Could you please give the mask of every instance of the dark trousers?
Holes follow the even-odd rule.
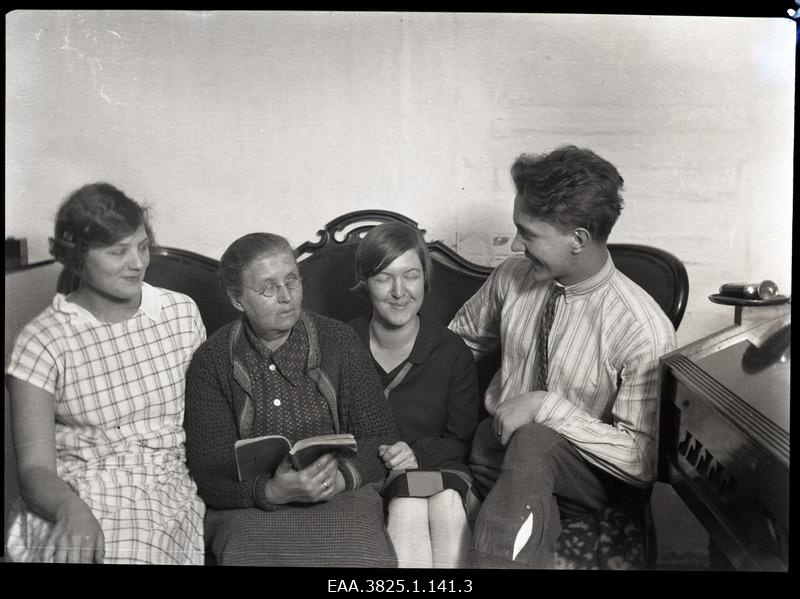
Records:
[[[470,458],[470,466],[475,478],[475,486],[483,501],[474,529],[474,565],[478,567],[501,568],[553,568],[556,543],[561,530],[560,519],[587,517],[603,508],[621,483],[586,462],[566,439],[551,429],[535,423],[526,424],[515,432],[506,448],[502,447],[492,429],[492,417],[483,420],[477,428]],[[518,551],[514,557],[515,544]]]

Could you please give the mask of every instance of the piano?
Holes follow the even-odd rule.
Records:
[[[789,298],[779,296],[770,301],[734,300],[711,296],[710,300],[733,305],[734,325],[663,356],[660,365],[661,417],[659,447],[659,479],[669,483],[709,533],[712,554],[718,552],[725,558],[720,563],[735,570],[754,571],[784,571],[788,570],[790,443],[789,439],[790,361],[790,335],[791,311]]]

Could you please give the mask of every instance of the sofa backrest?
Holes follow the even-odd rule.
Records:
[[[355,284],[354,257],[357,244],[371,228],[383,222],[402,222],[420,230],[416,222],[398,213],[380,210],[365,210],[345,214],[330,222],[317,232],[321,239],[314,242],[309,241],[298,247],[299,269],[303,278],[304,304],[307,309],[341,320],[346,321],[370,311],[370,302],[366,294],[359,294],[349,291]],[[648,246],[628,244],[609,244],[609,250],[618,269],[648,292],[658,303],[677,328],[683,316],[688,295],[688,280],[684,266],[676,257],[660,249]],[[426,294],[422,308],[444,324],[448,324],[456,312],[481,286],[493,269],[469,262],[440,241],[427,242],[431,253],[433,270],[430,290]],[[487,356],[478,363],[480,388],[484,391],[500,364],[499,351]]]
[[[299,271],[303,278],[304,308],[346,322],[371,310],[368,295],[349,291],[355,285],[354,256],[356,247],[365,234],[375,225],[385,222],[403,222],[425,233],[413,220],[399,213],[381,210],[364,210],[345,214],[329,222],[318,233],[320,240],[303,242],[297,249]],[[218,261],[186,250],[162,247],[152,249],[151,262],[145,279],[152,284],[183,292],[194,298],[199,307],[208,335],[238,316],[222,289],[217,277]],[[655,299],[677,328],[684,314],[688,292],[688,280],[684,266],[676,257],[661,249],[643,245],[623,244],[609,244],[609,249],[617,268],[648,292]],[[422,309],[444,324],[448,324],[459,307],[477,291],[493,269],[470,262],[438,240],[427,243],[431,253],[433,270],[431,288],[426,295]],[[499,365],[499,353],[495,352],[478,363],[480,388],[485,389]]]
[[[304,291],[304,304],[307,309],[341,320],[346,321],[370,311],[370,302],[366,293],[356,293],[349,291],[357,282],[354,269],[355,251],[361,239],[372,227],[381,222],[394,221],[403,222],[418,229],[415,222],[399,214],[386,211],[361,211],[347,214],[329,223],[318,233],[322,238],[319,242],[305,242],[297,250]],[[432,258],[431,288],[426,294],[422,309],[446,325],[461,305],[478,290],[493,269],[468,262],[440,241],[427,242]]]
[[[238,317],[239,313],[231,304],[224,291],[218,277],[219,261],[187,250],[165,247],[152,247],[151,252],[151,260],[144,279],[151,285],[169,289],[191,296],[198,305],[208,336],[222,326]]]
[[[368,297],[349,292],[355,283],[354,254],[356,246],[365,233],[376,224],[389,221],[403,222],[418,228],[416,222],[398,213],[376,210],[348,213],[330,222],[320,232],[319,241],[302,243],[297,249],[304,290],[305,308],[346,322],[371,310]],[[238,316],[217,279],[218,261],[189,251],[165,247],[154,247],[145,280],[151,284],[188,294],[198,304],[208,335]],[[610,244],[609,249],[617,268],[652,295],[677,328],[683,316],[688,295],[688,280],[684,266],[676,257],[660,249],[642,245]],[[423,309],[447,325],[461,305],[478,290],[493,268],[470,263],[440,241],[428,242],[433,262],[432,285],[424,300]],[[55,290],[60,265],[51,261],[6,272],[6,365],[10,345],[21,327],[49,303]],[[6,396],[5,495],[6,507],[17,491],[13,446],[8,425],[8,404]],[[483,391],[501,362],[498,351],[478,362],[479,381]]]
[[[5,347],[4,370],[8,365],[13,344],[22,327],[35,317],[50,304],[56,291],[56,284],[62,265],[50,260],[5,271],[4,315],[5,319]],[[11,415],[8,394],[5,390],[4,395],[4,538],[9,524],[7,517],[9,508],[18,495],[19,491],[14,443],[10,423]]]

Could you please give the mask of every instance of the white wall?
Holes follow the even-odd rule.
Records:
[[[626,206],[610,241],[652,244],[674,253],[687,264],[692,292],[678,341],[685,344],[731,323],[733,310],[706,300],[725,281],[774,279],[785,294],[790,291],[795,28],[788,19],[576,15],[74,11],[17,11],[6,16],[6,236],[27,237],[30,261],[45,259],[56,206],[68,192],[86,182],[107,179],[152,208],[158,242],[217,257],[234,238],[256,229],[283,233],[297,246],[334,217],[354,209],[379,208],[403,212],[472,261],[494,265],[509,254],[513,189],[507,169],[520,152],[544,152],[566,142],[588,147],[613,162],[624,176]]]

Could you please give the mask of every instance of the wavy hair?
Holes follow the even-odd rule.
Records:
[[[49,251],[56,261],[60,262],[64,267],[59,277],[57,287],[58,292],[66,294],[78,289],[85,267],[87,254],[90,249],[108,247],[133,234],[142,225],[152,243],[156,242],[148,219],[148,210],[130,198],[114,186],[103,181],[83,186],[70,194],[59,207],[56,217],[54,237],[49,238]]]
[[[569,145],[560,147],[547,154],[521,154],[511,166],[511,175],[515,185],[517,194],[523,198],[528,209],[532,214],[549,222],[564,234],[581,227],[589,231],[594,239],[606,241],[622,209],[623,200],[620,192],[625,181],[613,165],[590,150]]]

